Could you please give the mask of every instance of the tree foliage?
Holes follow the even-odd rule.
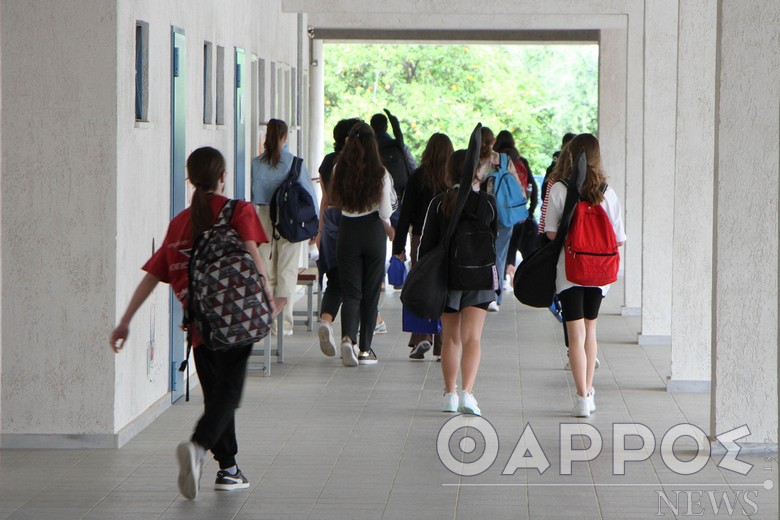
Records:
[[[325,114],[326,136],[340,118],[358,117],[368,121],[372,115],[387,107],[399,119],[406,143],[418,162],[429,136],[435,132],[443,132],[450,136],[456,149],[464,148],[475,123],[480,122],[494,131],[509,130],[515,138],[520,153],[528,159],[534,173],[540,176],[549,164],[551,154],[559,148],[561,136],[566,132],[597,132],[598,112],[598,48],[594,45],[435,45],[431,44],[399,45],[340,44],[325,44]]]

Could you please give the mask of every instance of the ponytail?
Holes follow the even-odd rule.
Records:
[[[277,119],[272,119],[268,121],[266,137],[264,144],[264,150],[262,160],[274,167],[278,165],[281,159],[282,138],[287,136],[288,130],[288,126],[284,121]]]
[[[445,192],[442,199],[442,214],[447,218],[451,217],[454,212],[459,188],[471,189],[471,185],[455,187],[459,183],[462,170],[464,166],[466,155],[466,150],[460,149],[451,154],[446,164],[447,183],[454,188]]]
[[[190,207],[190,220],[192,231],[192,242],[201,234],[212,226],[214,216],[209,203],[209,196],[217,190],[221,179],[225,172],[226,164],[224,158],[218,150],[210,147],[202,147],[192,152],[188,158],[186,166],[190,183],[195,187]]]

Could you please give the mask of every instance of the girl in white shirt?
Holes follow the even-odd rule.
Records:
[[[371,347],[377,314],[378,303],[384,272],[387,238],[393,239],[393,229],[390,224],[390,217],[397,203],[391,176],[382,165],[374,133],[368,124],[361,122],[351,129],[344,148],[334,168],[328,196],[331,205],[341,208],[342,216],[338,234],[337,256],[343,300],[342,307],[342,329],[341,352],[344,365],[351,366],[377,364],[377,358]],[[358,326],[360,330],[360,341],[358,342]]]
[[[594,396],[593,381],[598,346],[596,332],[596,323],[601,302],[610,286],[594,287],[577,286],[566,278],[565,253],[562,249],[557,265],[556,288],[562,307],[562,312],[569,338],[569,361],[577,392],[572,416],[587,417],[596,409]],[[591,134],[579,134],[563,149],[556,165],[558,179],[568,179],[575,159],[584,149],[587,159],[587,171],[585,180],[580,190],[581,199],[594,205],[601,204],[611,221],[619,247],[626,239],[622,218],[621,205],[614,190],[608,186],[602,191],[606,178],[602,166],[598,140]],[[568,187],[563,182],[558,182],[550,189],[544,231],[551,240],[555,239],[561,220]]]

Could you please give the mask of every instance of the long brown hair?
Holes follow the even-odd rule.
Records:
[[[226,166],[225,159],[219,151],[211,147],[203,147],[197,149],[190,154],[186,163],[189,181],[195,188],[190,206],[190,217],[193,242],[202,233],[211,227],[214,219],[214,215],[208,201],[210,193],[218,189],[220,180],[225,172]]]
[[[329,201],[335,206],[350,212],[361,212],[368,211],[381,200],[385,169],[381,161],[374,133],[369,125],[361,121],[350,130],[346,143],[334,168],[334,173],[330,184]]]
[[[602,203],[604,196],[600,188],[606,181],[606,175],[603,169],[598,140],[594,135],[587,133],[582,133],[573,138],[562,150],[555,168],[553,175],[557,174],[556,179],[570,179],[573,169],[574,162],[583,150],[587,160],[587,169],[586,176],[580,191],[581,198],[594,205]]]
[[[266,136],[264,144],[264,151],[261,159],[272,166],[277,166],[280,161],[281,157],[282,139],[287,136],[288,130],[288,126],[284,121],[277,119],[270,119],[268,122]]]
[[[485,126],[481,127],[481,144],[479,156],[480,163],[488,159],[492,156],[493,150],[493,145],[495,141],[495,136],[491,129]]]
[[[466,149],[460,149],[453,152],[450,156],[446,164],[446,178],[449,185],[454,186],[459,183],[466,157]],[[442,212],[445,217],[449,218],[454,212],[458,191],[459,190],[453,189],[443,195],[442,206]],[[471,189],[470,185],[466,186],[461,186],[457,189]]]
[[[435,195],[445,190],[448,186],[446,175],[446,165],[449,158],[453,152],[453,146],[449,137],[442,133],[434,133],[429,139],[422,155],[422,165],[423,185],[427,186],[432,194]]]

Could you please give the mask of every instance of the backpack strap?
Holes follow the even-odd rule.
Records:
[[[289,170],[287,179],[296,182],[300,176],[301,166],[303,161],[300,157],[294,156]]]
[[[232,220],[233,215],[238,201],[234,199],[228,199],[226,203],[223,206],[213,226],[224,226],[229,225]]]
[[[508,171],[508,155],[504,153],[499,153],[500,159],[500,164],[499,171]]]

